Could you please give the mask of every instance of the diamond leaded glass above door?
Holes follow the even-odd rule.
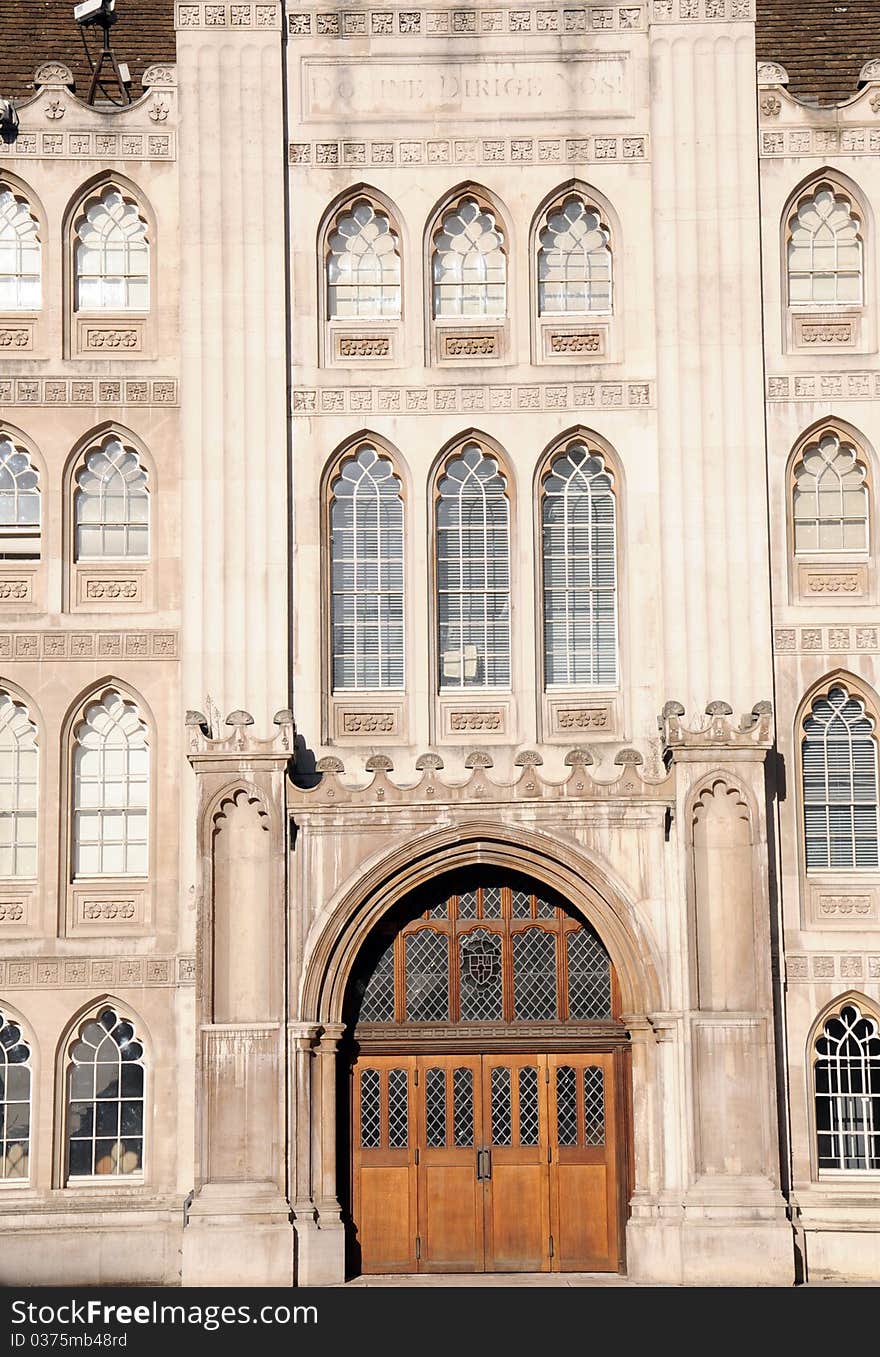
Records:
[[[352,987],[350,1014],[360,1039],[394,1033],[416,1035],[420,1029],[487,1032],[547,1025],[602,1024],[617,1027],[616,987],[609,955],[596,933],[554,891],[517,874],[484,869],[447,877],[409,902],[373,936]]]

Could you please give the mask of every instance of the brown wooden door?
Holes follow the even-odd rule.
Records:
[[[613,1052],[588,1055],[548,1055],[549,1088],[551,1233],[554,1241],[553,1270],[592,1271],[617,1270],[619,1251],[619,1135],[616,1105],[615,1062]]]
[[[446,1272],[477,1272],[485,1270],[483,1210],[483,1184],[478,1175],[477,1154],[484,1141],[480,1056],[426,1057],[418,1060],[419,1156],[417,1189],[419,1270]]]
[[[484,1221],[487,1271],[547,1271],[550,1265],[549,1169],[547,1147],[546,1057],[538,1055],[510,1056],[483,1056],[483,1093],[486,1151],[484,1175]]]
[[[357,1060],[353,1068],[353,1210],[364,1273],[407,1273],[417,1271],[416,1154],[415,1078],[416,1062],[414,1057],[368,1057]]]
[[[619,1267],[620,1219],[620,1149],[622,1135],[616,1101],[615,1054],[609,1052],[587,1055],[363,1056],[353,1065],[353,1209],[363,1273],[449,1272],[614,1271]]]

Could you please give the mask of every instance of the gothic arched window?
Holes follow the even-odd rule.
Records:
[[[401,483],[390,460],[367,442],[344,460],[331,486],[330,539],[332,681],[334,690],[402,688],[404,683],[404,525]]]
[[[146,558],[149,553],[149,497],[146,472],[135,450],[125,444],[114,433],[86,452],[75,479],[74,503],[75,557],[76,561],[127,558]]]
[[[506,315],[507,263],[503,231],[494,211],[471,194],[466,194],[444,213],[434,233],[431,263],[432,283],[432,310],[435,318],[444,320],[461,318],[500,319]]]
[[[70,1048],[67,1081],[67,1175],[69,1179],[108,1176],[142,1175],[144,1162],[144,1096],[145,1068],[143,1043],[137,1035],[133,1023],[112,1007],[106,1007],[84,1023]]]
[[[348,203],[336,213],[328,233],[326,258],[328,319],[397,320],[401,313],[401,265],[399,237],[388,214],[364,195]]]
[[[135,200],[118,186],[110,183],[85,201],[74,222],[73,266],[74,280],[74,308],[78,311],[146,311],[149,306],[150,293],[148,228],[146,219]]]
[[[0,879],[33,878],[37,876],[38,745],[36,728],[25,705],[5,690],[0,689]]]
[[[110,876],[147,876],[148,868],[149,749],[146,726],[134,704],[112,688],[86,705],[82,719],[74,729],[73,774],[72,872],[75,877]]]
[[[538,315],[561,315],[611,312],[612,307],[612,258],[609,227],[602,221],[599,211],[579,193],[569,193],[546,211],[538,236]]]
[[[876,870],[880,864],[878,853],[878,773],[874,718],[867,713],[865,702],[840,683],[833,684],[824,695],[817,696],[803,722],[802,777],[806,866],[808,871],[844,869]]]
[[[439,678],[441,688],[465,688],[510,685],[510,630],[509,505],[505,478],[496,459],[474,442],[468,442],[445,464],[438,481],[435,506],[436,542],[436,571]]]
[[[545,681],[547,686],[616,684],[618,676],[617,651],[617,568],[616,505],[612,476],[601,453],[591,448],[581,439],[575,439],[553,458],[543,482],[542,523],[543,609]]]
[[[26,199],[7,183],[0,180],[0,312],[36,311],[41,306],[41,250],[38,222]]]
[[[860,218],[850,197],[828,181],[821,181],[800,198],[788,222],[787,258],[789,304],[794,305],[861,305],[863,298],[863,244]]]
[[[880,1171],[880,1036],[876,1019],[862,1013],[855,1003],[849,1002],[825,1021],[821,1035],[815,1040],[814,1059],[815,1109],[818,1165],[820,1170]]]
[[[39,476],[28,451],[15,443],[9,434],[0,433],[0,560],[40,559],[41,507]]]
[[[29,1176],[32,1074],[30,1046],[23,1036],[20,1025],[7,1013],[0,1011],[0,1181],[26,1181]]]
[[[793,505],[794,549],[796,555],[815,553],[867,552],[869,544],[869,501],[866,463],[852,443],[845,441],[833,430],[824,430],[820,436],[807,444],[793,467]]]

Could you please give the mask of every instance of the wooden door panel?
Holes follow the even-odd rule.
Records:
[[[363,1273],[396,1273],[416,1271],[417,1210],[415,1084],[416,1059],[409,1057],[369,1057],[356,1060],[352,1073],[353,1214]]]
[[[492,1157],[490,1175],[485,1181],[485,1217],[486,1269],[490,1271],[540,1271],[550,1269],[549,1173],[546,1148],[547,1122],[546,1057],[533,1055],[483,1057],[484,1136]]]
[[[615,1271],[618,1266],[618,1153],[614,1057],[611,1052],[585,1055],[556,1055],[548,1057],[549,1071],[550,1192],[551,1228],[554,1241],[553,1269],[579,1271]]]
[[[477,1147],[482,1144],[483,1124],[481,1101],[481,1057],[450,1056],[418,1058],[419,1158],[418,1183],[420,1271],[483,1271],[484,1265],[483,1187],[477,1176]]]

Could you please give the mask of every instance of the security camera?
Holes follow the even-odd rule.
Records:
[[[113,14],[115,8],[116,0],[83,0],[74,6],[74,17],[77,23],[83,26],[107,21]]]

